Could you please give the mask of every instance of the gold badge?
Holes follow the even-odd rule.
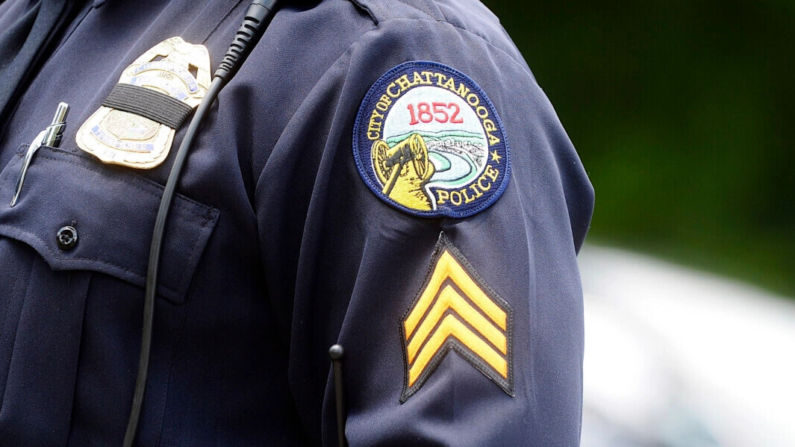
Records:
[[[420,292],[402,321],[401,328],[404,347],[405,369],[405,382],[401,402],[405,401],[419,389],[439,365],[449,351],[453,350],[493,381],[509,395],[513,396],[512,385],[511,342],[512,309],[474,271],[462,254],[442,234],[431,261],[431,269]]]
[[[79,147],[106,163],[117,164],[140,169],[150,169],[162,163],[168,155],[177,127],[203,99],[211,81],[209,53],[204,46],[188,44],[181,37],[173,37],[162,42],[142,55],[131,65],[124,70],[118,83],[101,107],[80,127],[76,139]]]

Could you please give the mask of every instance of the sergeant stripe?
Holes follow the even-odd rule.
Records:
[[[417,378],[425,369],[429,363],[450,336],[454,337],[471,350],[499,373],[503,377],[507,379],[508,375],[508,367],[507,360],[487,344],[452,314],[448,314],[444,319],[438,329],[432,336],[409,371],[409,386],[413,386]]]
[[[472,301],[503,330],[507,330],[507,314],[489,298],[454,258],[449,251],[445,251],[440,258],[429,282],[404,324],[407,337],[411,336],[432,302],[443,281],[448,278],[455,282]]]
[[[408,346],[409,363],[413,363],[417,352],[422,344],[426,340],[436,324],[448,308],[452,309],[465,321],[471,326],[475,328],[504,355],[507,354],[507,340],[504,333],[485,318],[459,295],[453,288],[448,285],[442,290],[427,316],[420,325]]]
[[[406,380],[401,403],[417,392],[450,350],[455,351],[512,396],[511,349],[511,307],[492,291],[474,271],[460,252],[442,235],[431,262],[431,268],[424,285],[405,316],[401,327],[404,344]]]

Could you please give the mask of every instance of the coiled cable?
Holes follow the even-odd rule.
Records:
[[[140,358],[132,407],[128,421],[123,446],[132,447],[137,432],[147,381],[151,350],[157,280],[163,237],[171,205],[178,181],[186,159],[202,124],[222,88],[232,79],[259,41],[277,9],[280,0],[255,0],[248,8],[242,24],[214,76],[207,93],[196,111],[183,140],[176,154],[161,200],[153,232],[147,273]]]

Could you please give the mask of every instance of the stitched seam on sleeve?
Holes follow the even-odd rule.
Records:
[[[516,63],[524,72],[524,65],[504,49],[488,40],[485,36],[482,35],[467,29],[456,25],[444,20],[435,19],[399,18],[392,18],[380,22],[379,25],[385,23],[395,21],[429,21],[449,26],[457,30],[464,32],[477,38],[485,43],[490,47],[500,52]]]
[[[359,44],[372,33],[376,32],[380,29],[382,24],[395,21],[422,22],[431,22],[446,25],[466,33],[475,37],[482,41],[490,47],[506,56],[517,65],[522,71],[526,71],[522,63],[516,59],[505,50],[497,46],[481,35],[443,20],[434,19],[398,18],[394,18],[376,22],[374,28],[363,33],[344,50],[340,55],[324,72],[300,104],[296,109],[296,113],[302,108],[308,99],[313,93],[315,88],[328,74],[333,69],[343,60],[350,55],[353,48]],[[263,176],[268,160],[266,160],[261,170],[257,175],[256,182],[254,186],[254,197],[255,203],[260,184],[263,180]],[[277,147],[280,143],[284,132],[290,124],[292,116],[285,126],[271,149]],[[252,147],[256,147],[256,142],[252,142]],[[359,6],[355,0],[351,1]],[[528,72],[528,76],[532,81],[532,78]]]
[[[372,11],[368,7],[361,4],[359,0],[349,0],[353,5],[366,13],[376,25],[379,23],[378,19],[377,19]]]
[[[409,3],[405,0],[397,0],[397,1],[406,5],[428,16],[429,17],[433,20],[440,20],[432,14],[432,12]]]

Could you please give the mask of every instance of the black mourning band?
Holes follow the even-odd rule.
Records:
[[[187,117],[193,112],[193,108],[183,102],[168,95],[148,88],[127,84],[118,83],[113,89],[105,100],[102,105],[111,108],[135,114],[165,125],[173,129],[178,129]]]

